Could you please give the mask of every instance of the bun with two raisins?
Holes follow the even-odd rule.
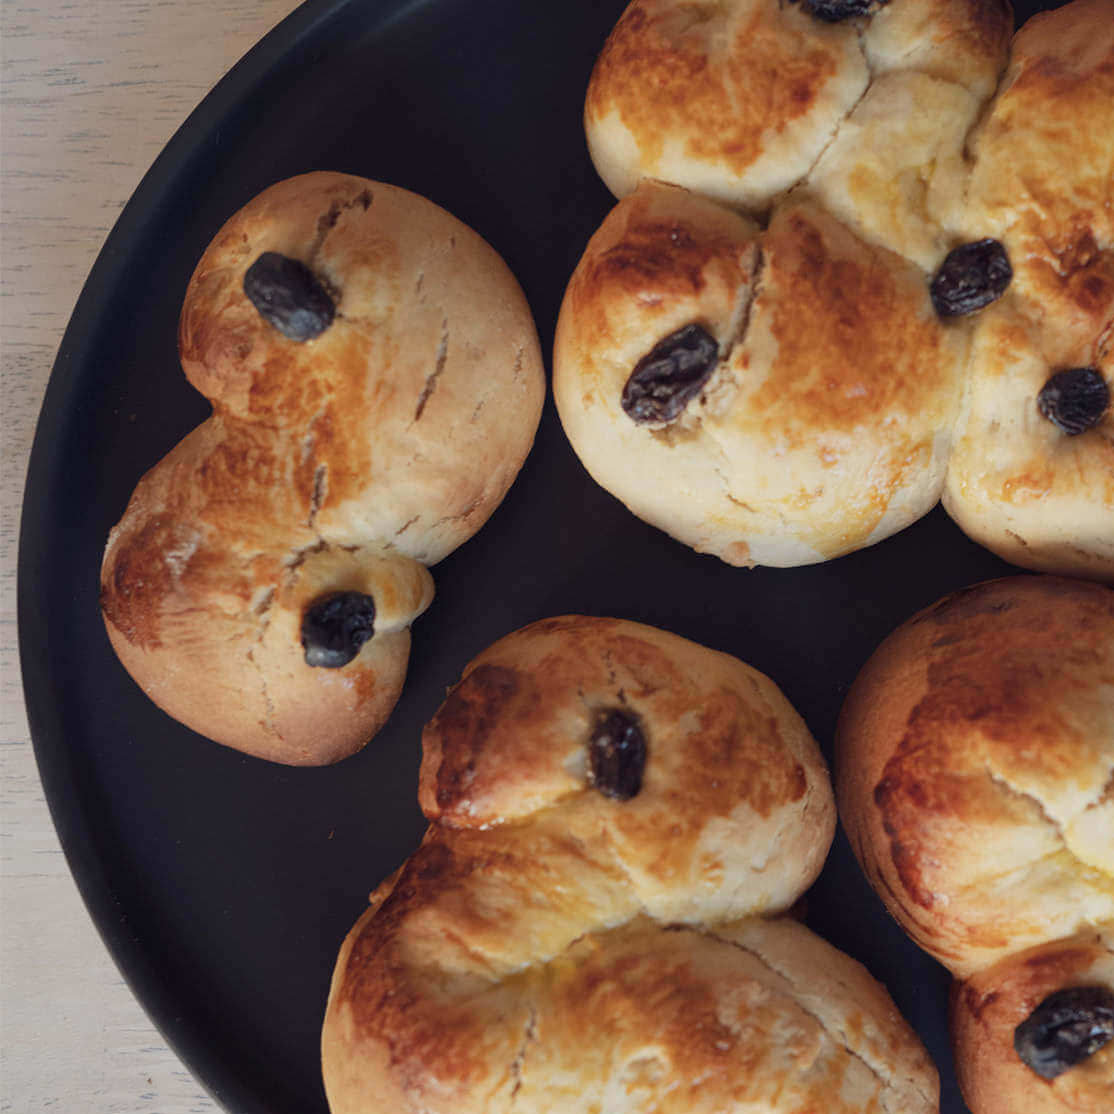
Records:
[[[201,258],[187,288],[180,322],[179,351],[188,378],[213,404],[213,413],[141,480],[105,548],[100,599],[108,633],[121,662],[157,705],[201,734],[259,757],[290,764],[323,764],[360,749],[389,715],[401,689],[409,652],[409,625],[433,599],[432,566],[477,531],[506,493],[532,444],[544,393],[544,375],[534,322],[522,292],[500,257],[474,232],[433,203],[400,188],[343,174],[313,173],[283,181],[261,193],[225,224]]]

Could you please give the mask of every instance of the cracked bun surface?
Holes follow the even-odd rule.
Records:
[[[568,286],[557,327],[553,391],[566,434],[590,474],[639,516],[696,549],[737,565],[793,566],[819,562],[879,541],[924,515],[940,499],[951,429],[959,409],[966,330],[941,330],[919,268],[897,254],[866,242],[816,204],[805,200],[779,207],[766,230],[715,203],[676,187],[646,182],[614,209],[589,244]],[[624,408],[625,386],[652,348],[692,323],[707,330],[716,343],[710,373],[699,392],[676,417],[634,417]],[[671,388],[664,375],[651,388],[663,395]]]
[[[180,319],[179,350],[187,378],[212,402],[213,414],[142,478],[105,548],[100,598],[108,634],[124,666],[159,707],[203,735],[254,755],[289,764],[331,763],[363,747],[387,717],[401,690],[409,649],[409,625],[431,602],[434,585],[427,569],[476,532],[505,495],[531,446],[544,397],[544,376],[535,327],[525,298],[503,261],[476,233],[433,203],[395,186],[321,171],[289,179],[264,191],[227,222],[204,253],[190,281]]]
[[[886,639],[859,673],[841,713],[836,742],[839,813],[855,855],[888,909],[917,942],[965,982],[955,988],[954,1015],[958,1070],[967,1100],[977,1114],[1057,1114],[1068,1110],[1089,1114],[1111,1110],[1114,1047],[1101,1051],[1114,1035],[1114,982],[1109,951],[1114,922],[1114,590],[1094,583],[1044,576],[1005,578],[955,593],[915,616]],[[1053,1081],[1037,1073],[1014,1045],[1015,1028],[1055,992],[1075,992],[1083,985],[1108,1002],[1046,1006],[1041,1040],[1055,1052],[1059,1041],[1080,1049],[1083,1029],[1098,1034],[1090,1055],[1063,1064]],[[1024,1053],[1030,1060],[1042,1048],[1039,1041]]]
[[[653,628],[614,619],[568,616],[539,621],[502,639],[472,661],[424,732],[419,797],[431,825],[415,854],[377,889],[338,955],[322,1036],[323,1075],[332,1114],[549,1112],[634,1111],[668,1114],[786,1114],[822,1105],[829,1114],[867,1111],[916,1114],[938,1110],[938,1079],[924,1051],[883,990],[862,967],[783,914],[818,874],[833,836],[835,808],[823,759],[805,724],[770,680],[737,660]]]
[[[1114,591],[1098,585],[1052,577],[1010,577],[964,590],[919,613],[886,639],[860,672],[844,705],[837,734],[837,780],[843,823],[870,879],[917,942],[962,978],[1024,948],[1070,935],[1084,924],[1114,921]]]
[[[584,117],[590,152],[599,174],[617,198],[627,195],[644,177],[666,181],[750,210],[765,209],[772,199],[804,179],[877,78],[896,71],[919,71],[985,99],[994,89],[1011,29],[1010,8],[1000,0],[911,0],[871,4],[865,17],[829,22],[811,14],[809,3],[750,0],[634,0],[623,13],[599,56],[587,93]]]
[[[966,227],[1001,240],[1013,262],[1014,278],[1003,299],[976,318],[968,400],[959,425],[943,498],[948,512],[970,536],[1008,560],[1023,567],[1114,581],[1114,408],[1110,404],[1114,372],[1114,0],[1076,0],[1071,5],[1035,16],[1018,32],[1002,90],[973,144],[974,172],[963,217]],[[1041,410],[1041,393],[1054,374],[1081,368],[1091,368],[1094,404],[1070,433]]]
[[[698,550],[735,564],[784,566],[816,563],[874,543],[914,522],[940,500],[962,530],[1004,558],[1039,571],[1114,581],[1114,0],[1078,0],[1032,18],[1011,40],[1013,13],[1007,0],[633,0],[599,54],[586,96],[584,122],[593,164],[620,202],[590,244],[565,296],[553,378],[566,433],[590,473],[638,515]],[[710,318],[690,248],[678,249],[675,237],[699,219],[715,227],[710,201],[757,225],[743,235],[755,244],[727,315]],[[674,201],[675,223],[637,229],[638,250],[655,258],[615,271],[584,281],[652,190],[689,190],[692,202]],[[659,359],[648,374],[638,363],[676,322],[701,324],[719,344],[717,367],[703,379]],[[778,245],[803,212],[822,236],[798,255],[814,275],[779,287]],[[660,403],[620,413],[626,379],[637,368]],[[638,313],[646,336],[638,349],[615,322]],[[666,277],[670,255],[688,282]]]

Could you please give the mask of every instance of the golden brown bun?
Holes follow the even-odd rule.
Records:
[[[861,15],[830,23],[811,14],[812,0],[633,0],[599,55],[585,101],[585,126],[594,165],[623,201],[666,182],[769,220],[771,235],[788,207],[820,214],[830,230],[837,221],[881,258],[900,256],[925,290],[956,246],[992,238],[1004,245],[1015,275],[1001,300],[968,317],[923,320],[910,342],[904,298],[888,299],[875,283],[842,282],[843,254],[824,237],[830,290],[793,290],[800,334],[811,344],[816,380],[846,412],[871,412],[871,428],[816,423],[816,413],[791,390],[756,438],[738,438],[737,422],[718,430],[699,409],[722,414],[725,397],[766,386],[766,368],[736,367],[723,348],[724,368],[679,421],[638,431],[616,418],[602,443],[603,412],[593,387],[561,378],[602,379],[592,364],[609,365],[612,380],[641,356],[614,336],[575,322],[586,292],[570,289],[555,357],[555,379],[570,440],[592,475],[636,513],[691,546],[735,564],[796,565],[824,560],[873,543],[913,522],[939,499],[970,537],[1025,568],[1114,582],[1114,404],[1085,432],[1070,436],[1041,413],[1037,396],[1055,373],[1085,368],[1093,392],[1114,387],[1114,0],[1078,0],[1032,19],[1010,42],[1011,9],[1006,0],[880,0]],[[710,309],[704,291],[670,283],[661,265],[643,267],[597,297],[630,301],[649,337],[661,337],[660,321]],[[762,254],[742,267],[738,303],[714,322],[716,338],[739,350],[734,330],[751,307],[760,312],[772,272]],[[881,383],[890,340],[925,378],[924,388],[907,392],[910,376],[899,373],[896,404],[884,410],[865,379]],[[771,384],[796,376],[792,355],[766,344]],[[666,261],[672,248],[663,234],[654,243],[655,258]],[[922,421],[909,419],[926,395],[934,401]],[[590,243],[583,265],[591,269],[602,243]],[[814,442],[803,455],[795,442],[804,431]],[[695,275],[687,248],[675,263]]]
[[[842,711],[837,734],[837,783],[841,819],[864,870],[893,914],[922,946],[962,978],[1029,946],[1070,935],[1083,925],[1114,921],[1114,799],[1110,791],[1114,765],[1114,592],[1099,585],[1050,577],[1012,577],[957,592],[913,617],[885,640],[859,673]]]
[[[1114,1022],[1114,619],[1114,591],[1096,584],[1047,576],[1006,578],[955,593],[910,619],[882,643],[857,677],[840,716],[837,734],[837,785],[841,820],[863,869],[891,912],[919,944],[965,981],[953,991],[953,1029],[958,1077],[973,1114],[1108,1114],[1114,1101],[1114,1044],[1098,1046],[1050,1080],[1028,1067],[1014,1045],[1014,1032],[1050,995],[1076,987],[1107,987],[1107,1040]]]
[[[585,122],[590,152],[601,177],[618,198],[627,195],[644,177],[666,181],[753,211],[767,208],[772,199],[803,180],[875,79],[891,72],[921,72],[983,99],[991,93],[1003,63],[1009,32],[1009,7],[998,0],[906,0],[877,8],[869,17],[830,24],[810,15],[803,4],[745,0],[681,2],[677,0],[633,0],[616,25],[597,60],[586,97]]]
[[[431,202],[395,187],[347,175],[316,172],[281,182],[260,194],[226,223],[204,254],[188,286],[181,316],[179,346],[187,376],[213,403],[213,414],[143,478],[108,542],[102,569],[102,606],[109,635],[125,667],[161,708],[204,735],[252,754],[293,765],[333,762],[362,747],[390,713],[405,675],[411,621],[430,604],[434,587],[426,567],[472,536],[499,503],[529,450],[540,415],[545,382],[536,334],[526,301],[504,263],[478,235]],[[305,263],[336,305],[332,323],[311,340],[291,340],[265,318],[244,292],[245,271],[266,252]],[[339,590],[370,594],[375,602],[374,636],[340,669],[307,666],[299,633],[307,605]]]
[[[943,504],[967,534],[1008,560],[1028,568],[1114,581],[1114,406],[1093,428],[1069,436],[1040,414],[1036,397],[1053,373],[1077,367],[1094,367],[1114,391],[1114,0],[1077,0],[1069,5],[1033,17],[1017,35],[1002,90],[972,143],[975,160],[969,195],[959,214],[971,237],[993,236],[1006,246],[1015,275],[1005,298],[978,315],[968,398],[948,472]]]
[[[865,242],[816,204],[803,200],[778,207],[766,231],[711,201],[677,188],[647,182],[616,206],[590,243],[569,284],[559,319],[554,356],[554,394],[566,435],[592,476],[639,516],[693,547],[735,565],[796,566],[822,561],[880,541],[921,517],[938,501],[960,393],[966,331],[940,328],[921,270],[898,255]],[[676,419],[638,423],[622,408],[623,389],[639,361],[660,341],[692,322],[707,328],[719,345],[715,371]]]
[[[377,892],[342,947],[333,978],[322,1041],[324,1078],[332,1114],[472,1114],[656,1110],[664,1114],[788,1114],[823,1103],[829,1114],[873,1110],[917,1114],[938,1109],[936,1072],[883,990],[856,964],[789,919],[763,920],[789,907],[817,875],[831,841],[834,808],[823,760],[806,727],[770,680],[738,661],[657,630],[625,621],[572,616],[540,621],[498,642],[472,662],[424,733],[419,798],[432,823],[418,851]],[[617,710],[635,719],[648,752],[640,790],[625,799],[610,798],[592,784],[588,744],[601,718]]]
[[[956,1067],[962,1090],[972,1110],[980,1114],[1107,1114],[1114,1109],[1114,1041],[1109,1041],[1085,1060],[1047,1081],[1027,1067],[1014,1050],[1015,1031],[1048,996],[1069,988],[1100,987],[1114,995],[1114,923],[1024,952],[981,973],[963,984],[955,984],[951,1014],[956,1047]]]

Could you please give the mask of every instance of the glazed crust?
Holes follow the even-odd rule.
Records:
[[[946,965],[958,979],[953,988],[952,1026],[958,1079],[973,1114],[1104,1114],[1114,1108],[1114,1042],[1048,1081],[1026,1066],[1014,1048],[1014,1031],[1047,996],[1070,987],[1114,985],[1114,591],[1097,584],[1043,575],[990,581],[947,597],[909,620],[884,641],[858,675],[839,718],[836,744],[839,815],[861,866],[892,914],[922,947]]]
[[[618,198],[627,195],[644,178],[666,181],[753,211],[765,210],[774,198],[803,180],[877,76],[917,70],[985,99],[993,90],[1009,39],[1009,6],[996,0],[907,0],[877,8],[869,17],[831,24],[812,17],[802,4],[744,0],[687,0],[634,0],[620,18],[599,56],[586,96],[585,123],[590,152],[601,177]]]
[[[1047,996],[1069,987],[1104,987],[1114,994],[1114,923],[1101,928],[1089,929],[1070,938],[1028,950],[981,973],[953,989],[952,1020],[956,1051],[956,1067],[962,1090],[973,1110],[981,1114],[1105,1114],[1114,1109],[1114,1040],[1085,1060],[1049,1081],[1041,1078],[1024,1064],[1014,1050],[1014,1031]]]
[[[804,724],[769,679],[733,659],[637,623],[570,616],[538,622],[500,641],[472,662],[424,733],[419,798],[432,823],[418,851],[378,891],[340,950],[322,1037],[324,1079],[333,1114],[366,1114],[386,1108],[425,1114],[518,1111],[791,1112],[825,1099],[825,1111],[935,1111],[938,1082],[926,1056],[882,989],[856,964],[789,920],[763,919],[788,908],[819,871],[833,831],[834,809],[823,761]],[[641,791],[629,800],[610,799],[589,783],[586,745],[599,714],[618,707],[638,718],[649,751]]]
[[[178,342],[186,376],[213,404],[213,414],[142,479],[106,546],[100,595],[108,633],[125,667],[156,703],[182,722],[219,742],[276,761],[309,765],[334,761],[364,746],[394,706],[405,673],[411,621],[429,605],[434,589],[427,568],[473,534],[499,503],[529,450],[540,414],[545,383],[536,333],[525,299],[503,262],[480,237],[433,203],[401,189],[344,174],[313,173],[279,183],[252,200],[220,230],[198,264],[185,295]],[[336,318],[311,341],[291,341],[263,318],[244,292],[244,271],[265,252],[275,252],[308,265],[336,303]],[[304,661],[299,628],[304,607],[321,596],[346,589],[371,594],[376,602],[375,635],[343,669],[310,668]]]
[[[952,244],[942,219],[956,207],[967,175],[963,144],[1005,66],[1010,19],[1008,6],[993,0],[877,4],[866,17],[827,24],[796,3],[635,0],[623,14],[600,55],[586,98],[585,125],[595,165],[620,201],[589,245],[569,285],[560,315],[554,357],[554,391],[563,424],[576,453],[596,480],[642,518],[696,549],[735,565],[791,567],[824,561],[881,541],[924,515],[940,499],[970,338],[965,322],[943,329],[928,297],[928,276]],[[716,372],[678,418],[638,426],[619,407],[625,381],[654,343],[691,321],[710,329],[720,347]],[[769,220],[765,229],[711,202],[718,201]]]
[[[837,734],[837,783],[841,820],[866,874],[889,908],[915,940],[961,978],[1028,947],[1070,935],[1083,925],[1114,921],[1114,594],[1103,586],[1051,577],[1016,577],[987,583],[955,594],[912,618],[884,641],[858,675],[842,711]]]
[[[1114,0],[1077,0],[1067,6],[1037,15],[1018,32],[1002,90],[973,139],[974,167],[961,218],[971,237],[994,236],[1006,246],[1015,273],[1007,297],[977,317],[969,390],[943,495],[948,512],[970,536],[1018,566],[1114,582],[1114,407],[1091,429],[1071,437],[1040,415],[1037,396],[1052,373],[1078,367],[1096,368],[1114,393],[1114,58]]]
[[[810,200],[779,207],[766,230],[714,203],[678,188],[645,182],[607,216],[572,276],[560,315],[554,355],[554,394],[567,436],[591,474],[636,514],[697,549],[736,565],[794,566],[822,561],[880,541],[919,518],[938,501],[960,393],[966,331],[940,328],[921,271],[899,255],[867,243]],[[624,386],[637,364],[658,341],[693,321],[709,329],[719,345],[717,368],[698,396],[670,423],[635,423],[621,407]]]
[[[829,23],[792,0],[633,0],[599,55],[585,101],[585,126],[594,165],[621,202],[585,255],[566,297],[555,356],[555,383],[569,440],[591,474],[636,514],[688,544],[733,564],[791,566],[826,560],[879,541],[923,515],[939,499],[965,533],[1011,562],[1040,571],[1114,581],[1114,406],[1087,432],[1070,437],[1041,415],[1036,398],[1053,373],[1092,368],[1114,393],[1114,0],[1078,0],[1033,18],[1011,41],[1012,10],[1004,0],[880,0],[859,16]],[[601,365],[616,379],[640,357],[621,333],[578,318],[629,315],[650,338],[666,335],[660,324],[710,309],[707,297],[644,267],[588,295],[584,278],[648,190],[678,186],[768,223],[767,232],[746,234],[759,245],[758,262],[743,264],[736,306],[714,321],[717,338],[744,352],[735,331],[740,320],[762,338],[762,311],[779,308],[785,337],[807,336],[816,381],[844,411],[833,424],[793,388],[803,372],[791,345],[765,343],[756,366],[736,367],[721,349],[723,368],[679,419],[637,430],[617,411],[614,382],[600,406]],[[905,280],[925,291],[954,247],[991,237],[1002,242],[1014,269],[1004,298],[968,318],[921,316]],[[829,282],[798,284],[777,304],[776,230],[804,210],[823,223]],[[870,269],[899,275],[900,294],[859,277],[865,250],[875,253]],[[746,410],[767,383],[783,393],[777,407]],[[837,222],[862,246],[849,272]],[[665,259],[672,245],[662,236],[652,249]],[[888,381],[885,367],[897,350],[896,375]],[[858,410],[865,420],[850,429],[845,419]],[[692,271],[687,248],[676,266]]]

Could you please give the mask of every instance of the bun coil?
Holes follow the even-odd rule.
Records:
[[[955,222],[968,235],[997,237],[1013,260],[1014,281],[993,309],[977,316],[967,390],[942,498],[947,511],[968,535],[1012,563],[1030,569],[1114,582],[1114,233],[1114,0],[1077,0],[1064,7],[1034,16],[1015,37],[1010,64],[991,112],[972,139],[973,171],[967,199]]]
[[[599,55],[586,97],[585,124],[594,165],[620,201],[587,246],[562,304],[554,357],[554,392],[569,441],[591,475],[636,514],[694,548],[735,565],[797,566],[822,561],[874,544],[922,517],[939,501],[970,536],[1018,565],[1114,581],[1114,192],[1114,0],[1079,0],[1034,18],[1010,41],[1011,9],[1003,0],[697,0],[633,0]],[[681,329],[702,329],[706,340],[699,376],[660,356]],[[632,391],[658,403],[629,406]]]
[[[565,431],[592,476],[640,517],[701,551],[735,565],[799,566],[827,560],[879,541],[923,516],[938,501],[960,397],[966,330],[940,329],[921,272],[903,257],[862,241],[823,208],[805,199],[779,208],[766,228],[715,203],[675,187],[645,181],[615,208],[590,242],[567,288],[556,335],[554,393]],[[678,414],[633,415],[625,402],[655,339],[662,346],[693,325],[711,338],[706,380]],[[665,366],[647,390],[669,398],[671,368]]]
[[[610,1110],[760,1114],[818,1109],[837,1114],[874,1110],[915,1114],[938,1110],[938,1081],[928,1058],[884,991],[860,966],[784,914],[819,873],[834,830],[834,804],[823,759],[805,724],[770,680],[737,660],[652,628],[618,620],[571,616],[540,621],[503,639],[474,659],[424,732],[419,797],[430,826],[415,854],[380,887],[340,949],[321,1038],[324,1080],[332,1114],[369,1114],[380,1109],[427,1114]]]
[[[324,764],[363,747],[394,707],[405,675],[412,622],[433,599],[428,569],[477,531],[504,496],[531,446],[544,394],[544,376],[534,323],[522,292],[502,260],[477,234],[431,202],[396,187],[343,174],[312,173],[277,183],[227,221],[203,255],[188,285],[180,320],[179,351],[188,380],[212,402],[213,413],[143,478],[108,541],[101,572],[101,603],[107,631],[121,662],[156,704],[197,732],[248,753],[288,764]]]
[[[957,980],[952,1000],[957,1072],[974,1114],[1107,1114],[1114,1106],[1114,994],[1114,591],[1099,585],[1052,577],[1012,577],[955,593],[910,619],[882,643],[857,677],[841,714],[837,735],[837,785],[841,820],[866,875],[889,910],[919,945],[949,968]],[[1053,1076],[1041,1075],[1031,1033],[1019,1029],[1031,1016],[1052,1042],[1093,1030],[1095,1048],[1074,1062],[1060,1049]]]

